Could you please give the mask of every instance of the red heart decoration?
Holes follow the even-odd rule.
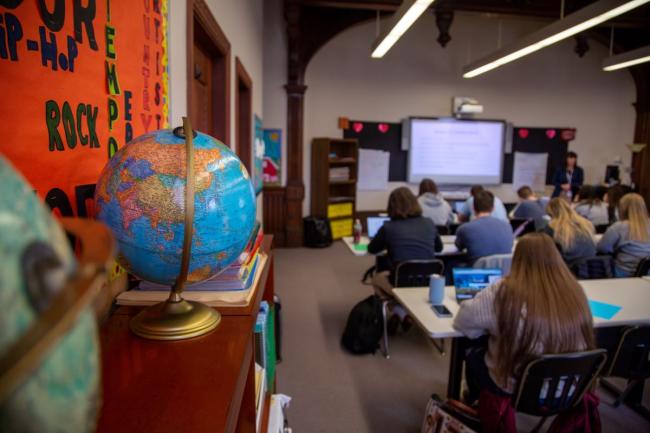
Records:
[[[549,139],[553,139],[556,135],[556,130],[552,129],[548,129],[547,131],[546,129],[546,135]]]
[[[575,137],[575,130],[573,129],[566,129],[561,131],[561,136],[562,140],[566,141],[570,141],[574,139]]]
[[[529,130],[525,129],[519,129],[518,132],[519,137],[523,139],[525,139],[527,138],[529,134]]]
[[[354,122],[353,125],[353,129],[356,133],[360,133],[361,132],[363,128],[363,124],[360,122]]]
[[[378,130],[382,133],[386,133],[389,129],[389,125],[384,123],[380,123],[379,125],[378,123]]]

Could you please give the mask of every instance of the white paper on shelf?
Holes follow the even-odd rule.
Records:
[[[515,191],[522,186],[530,186],[533,191],[543,191],[546,183],[546,176],[548,157],[548,153],[536,153],[514,152],[513,177],[512,186]]]
[[[384,190],[388,189],[389,167],[390,153],[385,151],[365,149],[359,149],[359,166],[357,186],[357,190]]]

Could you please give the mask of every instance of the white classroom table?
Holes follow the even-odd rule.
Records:
[[[443,248],[441,252],[435,254],[439,256],[452,255],[460,254],[460,252],[455,244],[456,235],[440,235],[443,244]],[[343,237],[342,239],[352,254],[356,256],[365,256],[370,255],[367,250],[367,248],[360,249],[356,249],[353,241],[353,237]],[[370,241],[367,236],[361,236],[360,245],[367,245]],[[602,238],[602,234],[597,234],[593,236],[596,243]],[[513,245],[513,253],[516,246],[516,239]]]
[[[594,327],[598,327],[650,324],[650,278],[617,278],[615,279],[581,280],[580,283],[589,299],[615,305],[622,306],[621,310],[610,320],[594,318]],[[451,338],[452,344],[448,384],[448,398],[460,398],[460,388],[462,376],[463,348],[457,341],[463,340],[463,334],[453,329],[453,318],[440,318],[435,315],[428,300],[428,287],[417,287],[413,288],[393,288],[393,293],[400,304],[407,309],[420,328],[432,339]],[[453,286],[446,286],[445,291],[444,305],[451,311],[454,317],[458,313],[459,306],[455,298],[455,290]]]
[[[443,245],[443,250],[436,255],[452,255],[460,253],[458,249],[455,245],[455,235],[445,235],[441,237]],[[365,256],[370,255],[367,250],[367,246],[366,248],[357,249],[353,241],[353,237],[343,237],[342,240],[347,247],[353,255],[358,256]],[[370,239],[366,236],[361,236],[359,245],[369,245]]]

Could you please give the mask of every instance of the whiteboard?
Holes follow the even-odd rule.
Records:
[[[390,153],[385,151],[366,149],[359,149],[359,165],[357,185],[357,190],[384,190],[388,189],[389,170]]]

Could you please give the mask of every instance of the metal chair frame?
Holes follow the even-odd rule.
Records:
[[[399,272],[402,266],[408,264],[437,264],[440,268],[440,274],[444,276],[444,262],[439,259],[430,259],[426,260],[420,259],[414,259],[401,262],[395,267],[395,288],[404,287],[409,287],[407,286],[399,286]],[[396,302],[393,300],[387,300],[382,301],[383,335],[383,354],[386,359],[390,358],[388,342],[388,335],[387,331],[388,319],[388,308],[390,304]],[[433,342],[434,346],[438,349],[441,354],[444,354],[444,339],[439,347],[434,340]]]
[[[591,351],[559,354],[543,355],[527,364],[517,386],[516,395],[513,405],[514,409],[518,410],[531,370],[538,364],[552,360],[565,359],[569,358],[573,359],[581,357],[592,356],[601,358],[596,364],[586,382],[583,381],[583,386],[579,393],[569,397],[569,392],[574,383],[564,382],[564,387],[562,391],[561,402],[571,398],[571,403],[566,408],[573,407],[581,401],[584,395],[598,377],[607,359],[607,351],[604,349],[596,349]],[[564,409],[560,409],[542,417],[530,433],[538,433],[548,418],[549,417],[559,413]],[[549,387],[549,395],[557,393],[557,379],[553,385]],[[522,414],[527,412],[521,410]]]

